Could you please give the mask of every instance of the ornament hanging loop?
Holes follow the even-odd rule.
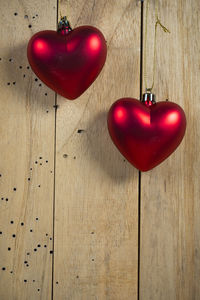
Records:
[[[160,25],[164,32],[167,33],[171,33],[169,29],[168,29],[163,25],[157,15],[157,18],[155,26],[156,28],[158,24],[159,25]]]
[[[153,88],[146,88],[145,91],[146,89],[146,93],[151,93],[152,89]]]
[[[157,29],[158,25],[160,26],[162,30],[166,33],[170,33],[170,31],[163,25],[158,16],[158,0],[156,0],[156,18],[154,36],[154,45],[153,64],[153,76],[152,83],[151,87],[147,88],[147,62],[146,58],[147,54],[147,26],[148,16],[149,4],[149,0],[147,0],[146,9],[145,28],[145,33],[144,52],[144,79],[146,90],[146,92],[150,92],[150,94],[154,87],[155,76],[156,64],[156,54],[157,36]]]
[[[60,14],[60,20],[62,20],[65,16],[62,15],[61,10],[61,6],[60,8],[61,4],[61,0],[58,0],[58,4],[56,5],[58,5],[58,9]],[[68,14],[67,12],[67,17],[69,17],[69,0],[67,0],[68,4],[68,10],[67,8]]]

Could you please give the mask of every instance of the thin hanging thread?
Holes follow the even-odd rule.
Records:
[[[63,17],[63,16],[61,12],[61,0],[58,0],[58,6],[61,20]],[[67,12],[68,10],[68,14],[66,16],[68,20],[69,12],[69,0],[67,0],[67,5],[68,3],[67,7],[68,6]]]
[[[156,18],[154,36],[154,45],[153,64],[153,76],[151,88],[150,86],[148,89],[147,84],[147,58],[146,60],[147,52],[147,28],[148,18],[149,4],[149,0],[147,0],[146,8],[145,27],[145,31],[144,56],[144,80],[145,84],[146,92],[151,92],[154,86],[155,77],[156,61],[156,54],[157,36],[157,29],[159,24],[160,26],[165,33],[170,33],[170,32],[161,22],[158,16],[158,0],[156,0],[155,9],[155,16]]]

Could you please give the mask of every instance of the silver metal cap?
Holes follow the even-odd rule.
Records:
[[[70,25],[69,21],[68,21],[66,16],[63,17],[62,16],[58,24],[58,28],[57,31],[63,33],[63,34],[67,34],[71,31],[72,31],[71,25]]]
[[[147,92],[143,94],[143,97],[142,102],[152,102],[152,104],[156,103],[156,99],[155,94],[149,93],[151,92]]]

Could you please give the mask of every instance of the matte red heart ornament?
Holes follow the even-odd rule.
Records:
[[[71,100],[75,99],[81,95],[93,82],[96,79],[103,67],[106,59],[107,51],[106,41],[102,33],[97,28],[90,26],[81,26],[72,30],[65,16],[60,21],[57,31],[49,30],[41,31],[35,34],[29,41],[27,49],[27,56],[31,67],[35,74],[49,87],[57,93]]]
[[[186,118],[183,109],[178,105],[170,101],[166,101],[155,103],[153,94],[145,93],[142,102],[132,98],[123,98],[116,101],[111,107],[108,114],[108,129],[113,142],[126,159],[138,169],[142,171],[147,171],[155,167],[167,158],[178,146],[181,142],[184,136],[186,128]]]

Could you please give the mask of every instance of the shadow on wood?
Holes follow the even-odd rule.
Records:
[[[24,90],[26,93],[26,102],[32,102],[36,98],[41,99],[37,103],[37,108],[39,104],[39,106],[43,111],[48,105],[48,95],[56,94],[51,90],[34,74],[27,60],[27,44],[25,43],[18,46],[13,49],[8,48],[7,54],[6,58],[5,55],[3,59],[6,63],[2,63],[3,70],[5,73],[5,83],[8,89],[15,88],[17,95],[19,100],[21,96],[24,97]],[[33,105],[35,103],[30,103]]]
[[[113,143],[109,135],[107,127],[107,112],[99,112],[89,123],[87,127],[87,139],[83,139],[86,144],[85,147],[88,149],[89,159],[95,163],[96,167],[100,168],[116,182],[120,185],[126,181],[131,181],[134,176],[134,172],[138,173],[138,171],[131,165],[125,159],[120,153]]]

